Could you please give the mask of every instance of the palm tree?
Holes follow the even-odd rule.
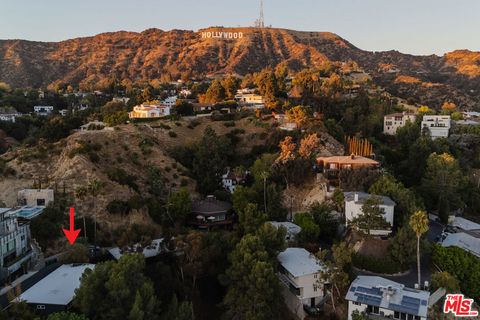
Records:
[[[97,222],[96,215],[96,210],[95,202],[96,204],[95,198],[98,194],[100,190],[102,187],[102,183],[97,179],[93,179],[88,182],[88,187],[87,185],[88,193],[93,197],[93,201],[94,221],[94,252],[96,252],[96,226]]]
[[[87,187],[81,186],[79,187],[77,187],[75,191],[75,197],[79,199],[80,200],[84,200],[88,193],[88,191]],[[84,237],[86,241],[87,240],[86,227],[85,216],[85,212],[84,210],[83,217],[84,233]]]
[[[269,172],[265,171],[262,171],[260,175],[263,180],[263,188],[264,198],[263,196],[264,204],[264,210],[266,214],[267,212],[267,201],[266,186],[266,182],[269,176]]]
[[[421,281],[420,260],[420,240],[421,236],[427,232],[429,228],[429,224],[428,217],[425,211],[417,211],[410,217],[409,224],[412,229],[416,234],[417,238],[417,262],[418,280],[418,284],[421,285]]]

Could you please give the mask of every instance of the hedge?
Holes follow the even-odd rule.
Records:
[[[352,262],[354,266],[360,269],[365,270],[376,273],[387,274],[395,274],[403,271],[400,265],[396,263],[387,257],[380,259],[374,257],[361,255],[359,254],[354,254],[353,257]]]

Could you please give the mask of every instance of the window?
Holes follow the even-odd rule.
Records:
[[[397,311],[395,311],[394,314],[394,319],[400,319],[400,313]]]
[[[353,304],[359,306],[362,304],[356,301],[352,301]]]
[[[36,308],[38,310],[45,310],[45,305],[37,305]]]
[[[373,306],[372,309],[372,313],[375,314],[379,314],[379,307],[375,306]]]
[[[45,206],[45,199],[37,199],[37,206]]]

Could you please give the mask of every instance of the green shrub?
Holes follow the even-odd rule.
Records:
[[[461,291],[469,297],[479,301],[480,299],[480,262],[479,258],[460,248],[456,247],[450,247],[446,248],[434,243],[432,247],[432,262],[442,270],[447,272],[454,276],[460,282]]]
[[[107,211],[112,214],[123,214],[121,215],[128,214],[130,210],[130,208],[128,202],[123,201],[119,200],[114,200],[107,204]]]
[[[227,127],[235,127],[236,123],[235,125],[235,121],[226,121],[228,122],[224,122],[224,126]]]
[[[110,180],[114,181],[122,185],[126,185],[130,187],[132,189],[138,192],[139,191],[139,187],[136,183],[136,177],[132,175],[129,175],[126,171],[122,169],[117,167],[112,167],[114,168],[110,168],[107,172],[107,176],[108,176]]]
[[[352,262],[354,266],[360,269],[370,271],[375,273],[388,274],[393,274],[398,273],[403,271],[400,265],[394,262],[389,258],[387,257],[380,259],[374,257],[357,254],[354,254],[352,258]]]

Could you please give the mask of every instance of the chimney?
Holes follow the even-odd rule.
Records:
[[[355,153],[354,155],[352,152],[351,157],[352,160],[355,159]]]
[[[357,202],[359,201],[359,197],[358,193],[355,192],[354,195],[354,201]]]

